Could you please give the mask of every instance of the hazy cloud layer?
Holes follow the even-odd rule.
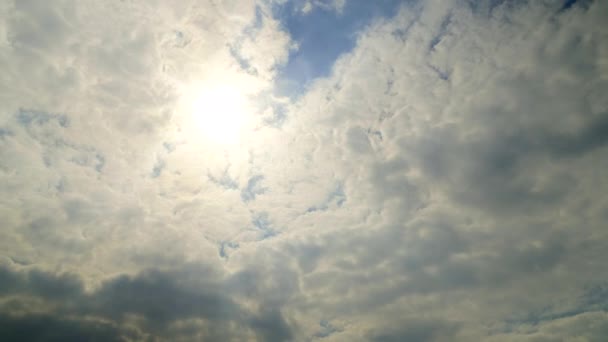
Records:
[[[608,334],[608,274],[606,270],[608,231],[608,99],[608,27],[605,23],[606,1],[404,1],[392,10],[355,15],[358,1],[20,1],[0,3],[0,314],[0,340],[333,341],[603,341]],[[235,87],[249,103],[241,139],[231,145],[210,141],[194,123],[191,101],[215,85]],[[323,27],[334,50],[307,44],[292,29],[295,21],[310,29]],[[216,111],[235,107],[224,98]],[[287,98],[280,95],[297,88],[300,92]],[[338,31],[347,29],[351,46]],[[296,71],[298,63],[315,68]],[[335,36],[329,23],[336,18]]]

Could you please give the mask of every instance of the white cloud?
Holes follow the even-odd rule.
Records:
[[[359,35],[355,49],[337,60],[329,77],[317,80],[294,101],[273,94],[274,81],[293,47],[289,36],[266,2],[242,1],[139,2],[16,1],[0,7],[0,192],[0,249],[4,266],[0,270],[1,322],[14,327],[44,318],[53,329],[76,329],[81,335],[96,334],[218,339],[365,341],[548,340],[563,336],[597,339],[605,332],[605,266],[606,176],[608,129],[606,26],[600,13],[607,11],[605,2],[581,2],[566,10],[556,3],[479,2],[475,7],[462,2],[430,1],[403,5],[394,18],[375,21]],[[209,84],[235,85],[252,100],[251,133],[234,146],[208,145],[189,122],[188,101]],[[307,2],[339,13],[345,2]]]
[[[304,16],[316,9],[320,9],[328,11],[335,11],[338,15],[342,12],[346,4],[347,0],[308,0],[303,3],[300,10]]]

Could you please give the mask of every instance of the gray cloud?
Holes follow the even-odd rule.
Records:
[[[0,333],[4,339],[11,341],[98,341],[123,341],[126,339],[139,340],[145,338],[136,331],[124,330],[120,329],[113,325],[103,322],[91,320],[67,319],[60,319],[53,316],[38,314],[16,316],[4,315],[0,316]]]
[[[232,339],[252,333],[263,340],[272,341],[286,341],[293,335],[292,329],[283,316],[280,307],[261,301],[262,307],[256,311],[249,310],[234,301],[239,297],[246,296],[254,301],[259,289],[247,294],[238,289],[254,285],[247,285],[251,278],[239,277],[239,285],[229,294],[222,291],[222,283],[233,283],[230,279],[224,280],[222,275],[207,268],[194,265],[186,265],[183,269],[167,271],[150,269],[133,276],[121,275],[106,280],[92,292],[85,291],[82,280],[74,275],[58,275],[34,269],[22,273],[4,267],[0,271],[2,286],[0,294],[5,301],[3,307],[8,312],[2,319],[4,336],[29,336],[33,339],[45,339],[58,340],[62,338],[92,340],[105,339],[120,340],[148,335],[170,338],[171,326],[190,319],[202,320],[209,331],[209,335],[202,338],[216,340]],[[38,329],[28,333],[28,327]]]
[[[378,331],[371,333],[368,337],[370,341],[384,342],[401,341],[434,341],[447,340],[451,339],[458,328],[456,325],[438,321],[410,320],[407,325],[403,326],[396,330],[382,331]]]

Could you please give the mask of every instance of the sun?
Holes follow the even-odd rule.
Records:
[[[238,143],[242,139],[249,116],[250,108],[247,97],[237,86],[228,84],[212,84],[197,90],[194,95],[193,93],[190,111],[192,116],[192,121],[201,137],[213,143],[225,145]]]

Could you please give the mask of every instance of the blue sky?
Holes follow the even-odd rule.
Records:
[[[274,14],[299,48],[290,53],[288,62],[280,68],[280,77],[288,88],[293,88],[294,92],[302,91],[315,78],[327,76],[331,71],[333,64],[341,55],[350,51],[354,48],[358,34],[374,20],[385,18],[389,19],[396,14],[400,6],[409,2],[404,0],[384,0],[380,1],[347,1],[344,7],[339,11],[325,8],[317,7],[307,13],[302,13],[300,1],[291,1],[275,6]]]

